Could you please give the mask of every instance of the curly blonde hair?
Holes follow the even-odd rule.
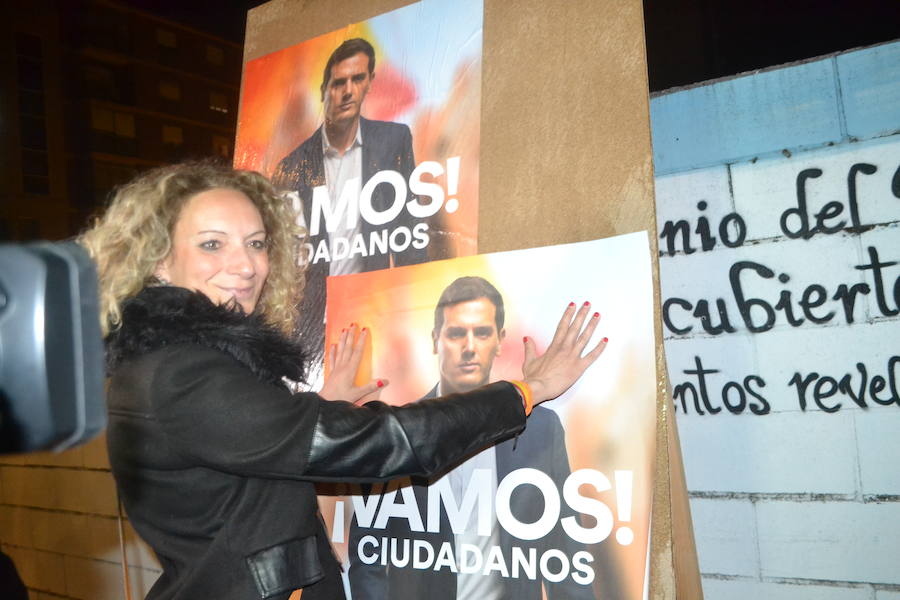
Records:
[[[205,191],[221,188],[239,191],[246,195],[260,212],[267,235],[269,273],[257,309],[267,322],[287,335],[293,334],[304,284],[303,269],[297,265],[298,250],[305,237],[305,230],[296,225],[296,215],[289,202],[279,196],[269,181],[257,172],[239,170],[209,162],[191,162],[150,170],[117,189],[106,211],[78,240],[88,251],[96,263],[100,282],[101,322],[105,336],[121,324],[123,302],[154,282],[158,264],[170,254],[174,227],[183,207],[189,199]]]

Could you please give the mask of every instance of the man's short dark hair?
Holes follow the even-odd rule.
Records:
[[[435,308],[434,319],[434,332],[440,332],[444,321],[444,308],[465,302],[486,298],[495,306],[495,317],[496,327],[498,332],[503,329],[505,317],[504,304],[501,294],[492,284],[482,277],[474,276],[464,276],[453,281],[442,293]]]
[[[374,74],[375,64],[376,61],[374,48],[367,40],[360,38],[353,38],[345,41],[333,51],[328,60],[324,69],[322,81],[320,89],[322,98],[324,101],[325,92],[331,76],[331,69],[335,64],[361,53],[365,54],[368,58],[368,69],[370,76]]]

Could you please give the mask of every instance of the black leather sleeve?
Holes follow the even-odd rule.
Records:
[[[157,363],[147,387],[153,391],[148,416],[160,425],[170,448],[190,463],[247,476],[327,481],[372,482],[408,475],[430,475],[478,449],[522,431],[525,425],[524,407],[516,389],[508,382],[498,382],[467,393],[395,407],[376,401],[360,407],[347,402],[327,401],[312,393],[291,394],[283,387],[262,383],[248,369],[222,352],[191,345],[183,345],[166,349],[147,361]]]
[[[509,382],[497,382],[466,393],[419,401],[399,407],[392,407],[380,402],[371,402],[359,408],[344,402],[323,402],[318,414],[307,466],[307,477],[317,480],[366,481],[386,480],[407,475],[430,476],[486,446],[519,433],[525,426],[524,406],[518,393]]]

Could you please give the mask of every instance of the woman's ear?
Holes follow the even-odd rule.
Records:
[[[158,264],[156,269],[153,274],[158,281],[163,284],[168,285],[170,281],[170,276],[169,272],[168,259],[162,259]]]

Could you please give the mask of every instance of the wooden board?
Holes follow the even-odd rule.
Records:
[[[649,231],[654,259],[658,406],[656,467],[651,548],[650,598],[703,599],[682,463],[665,364],[659,308],[658,270],[649,105],[642,7],[640,0],[569,0],[565,2],[484,0],[484,25],[478,251],[486,253],[589,240],[641,230]],[[273,0],[248,12],[244,63],[316,36],[411,3],[406,0]]]

